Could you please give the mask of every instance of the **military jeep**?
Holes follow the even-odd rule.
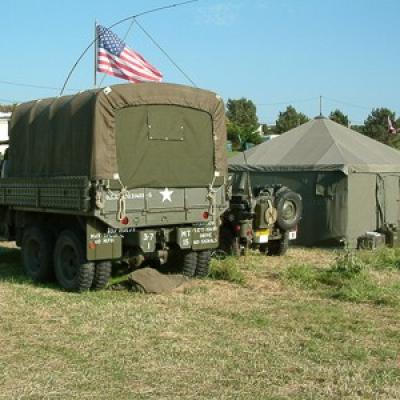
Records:
[[[233,192],[231,196],[229,209],[223,214],[220,229],[220,249],[227,254],[239,256],[250,248],[257,249],[264,254],[274,256],[284,255],[288,248],[290,240],[296,239],[297,233],[297,226],[302,216],[302,197],[283,185],[269,185],[252,189],[249,181],[250,177],[245,171],[234,178],[239,181],[239,185],[234,185]]]

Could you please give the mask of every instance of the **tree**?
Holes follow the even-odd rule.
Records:
[[[240,127],[236,124],[226,119],[227,132],[227,136],[228,140],[232,142],[234,148],[238,149],[241,147],[241,143],[242,137],[241,139],[242,133]]]
[[[329,118],[330,119],[335,122],[339,124],[343,125],[347,127],[349,126],[349,120],[347,115],[346,115],[338,109],[336,109],[330,113]]]
[[[16,106],[15,104],[9,105],[4,105],[0,104],[0,112],[10,112],[14,111],[14,110]]]
[[[235,143],[239,142],[241,144],[246,142],[250,142],[256,144],[260,143],[261,139],[259,135],[256,131],[259,126],[255,105],[252,101],[245,98],[243,98],[236,100],[228,98],[226,115],[228,119],[227,125],[228,135],[228,139]]]
[[[390,134],[388,131],[388,117],[394,122],[396,121],[396,117],[394,112],[386,108],[377,108],[372,110],[372,111],[364,122],[364,125],[362,131],[363,134],[381,142],[400,149],[400,140],[397,133],[397,135]]]
[[[293,106],[289,105],[284,112],[280,112],[277,121],[276,119],[276,124],[275,133],[283,133],[291,129],[301,125],[309,121],[309,118],[301,112],[297,112]]]

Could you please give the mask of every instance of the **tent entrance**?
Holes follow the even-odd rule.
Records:
[[[377,195],[378,227],[382,228],[386,225],[393,225],[398,226],[400,218],[400,178],[396,175],[381,175],[377,175],[377,189],[376,191]]]

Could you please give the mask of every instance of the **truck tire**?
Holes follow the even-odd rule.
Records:
[[[197,265],[195,275],[199,277],[205,277],[208,275],[211,258],[211,251],[209,250],[204,250],[206,251],[202,251],[198,252],[197,259]]]
[[[100,290],[105,288],[111,276],[112,268],[112,263],[109,261],[101,261],[96,264],[95,268],[93,281],[92,285],[92,289],[96,290]]]
[[[267,255],[272,256],[281,256],[285,255],[288,249],[289,245],[289,239],[288,234],[289,233],[285,232],[282,239],[278,240],[272,241],[268,243],[266,251]]]
[[[277,212],[278,210],[277,223],[282,230],[287,231],[293,228],[297,225],[301,218],[302,214],[302,199],[300,195],[292,191],[288,190],[284,190],[279,193],[277,201]]]
[[[44,228],[33,226],[25,229],[22,241],[22,259],[25,272],[34,282],[48,282],[53,276],[53,238],[50,232],[49,232]]]
[[[182,274],[188,277],[192,277],[195,275],[197,266],[197,262],[198,256],[197,258],[197,253],[193,251],[184,251],[182,259],[183,263]]]
[[[70,230],[66,230],[61,232],[57,239],[54,254],[54,267],[57,280],[63,289],[70,291],[81,292],[89,290],[92,286],[94,275],[94,263],[88,263],[86,260],[83,243],[86,241],[76,233]]]

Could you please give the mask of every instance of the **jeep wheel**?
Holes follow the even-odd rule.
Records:
[[[25,272],[34,282],[45,282],[51,280],[53,273],[53,262],[52,258],[53,248],[53,238],[50,232],[49,232],[44,228],[33,226],[27,228],[24,233],[22,241],[22,259]]]
[[[196,272],[197,262],[198,256],[197,258],[197,253],[193,251],[186,251],[183,253],[182,262],[183,266],[182,269],[182,274],[188,277],[192,277],[194,276]]]
[[[280,228],[285,231],[289,230],[293,228],[297,225],[301,218],[302,214],[302,199],[300,195],[296,193],[289,190],[286,190],[279,193],[277,201],[277,207],[278,214],[277,219],[277,223]]]
[[[198,252],[197,259],[197,265],[195,275],[199,277],[205,277],[208,275],[211,258],[211,251],[207,250],[203,251]]]
[[[81,239],[74,231],[64,230],[59,236],[56,243],[54,254],[54,267],[57,280],[63,289],[70,291],[82,292],[88,290],[91,288],[94,276],[94,264],[86,262],[83,245],[84,241],[82,237]]]
[[[266,251],[267,251],[267,255],[272,256],[281,256],[285,255],[287,251],[289,246],[289,242],[288,233],[286,232],[285,231],[284,236],[281,240],[275,240],[268,243]]]
[[[96,290],[100,290],[105,288],[111,275],[112,269],[112,263],[109,261],[100,261],[102,262],[98,262],[95,266],[94,276],[92,285],[92,289]]]

